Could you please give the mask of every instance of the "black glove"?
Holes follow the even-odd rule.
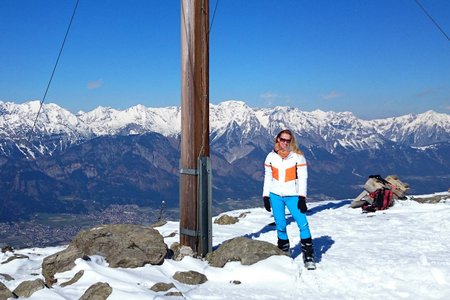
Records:
[[[270,197],[266,196],[264,196],[263,199],[265,209],[269,212],[271,211]]]
[[[298,205],[297,203],[298,209],[299,209],[301,213],[305,213],[308,209],[306,203],[306,198],[303,196],[299,196],[298,199]]]

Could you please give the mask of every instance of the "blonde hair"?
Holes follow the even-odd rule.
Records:
[[[298,154],[303,155],[304,155],[302,151],[298,148],[296,140],[294,135],[291,130],[285,129],[284,129],[277,134],[275,138],[275,144],[278,143],[278,140],[281,136],[282,133],[289,134],[291,138],[290,146],[291,150],[292,151]]]

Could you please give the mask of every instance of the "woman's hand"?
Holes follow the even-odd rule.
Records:
[[[308,209],[306,203],[306,197],[302,196],[299,196],[298,199],[298,205],[297,205],[301,213],[306,213]]]
[[[270,197],[266,196],[263,196],[263,200],[265,209],[269,212],[271,211]]]

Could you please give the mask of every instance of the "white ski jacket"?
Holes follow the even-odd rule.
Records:
[[[281,196],[307,196],[307,165],[305,157],[303,155],[292,152],[284,159],[274,151],[272,151],[267,156],[265,162],[265,171],[263,191],[263,196],[269,196],[270,192]]]

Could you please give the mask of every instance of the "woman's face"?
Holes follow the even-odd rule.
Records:
[[[287,133],[282,133],[278,139],[278,144],[279,142],[280,148],[283,150],[287,150],[285,149],[289,148],[291,140],[291,135]]]

